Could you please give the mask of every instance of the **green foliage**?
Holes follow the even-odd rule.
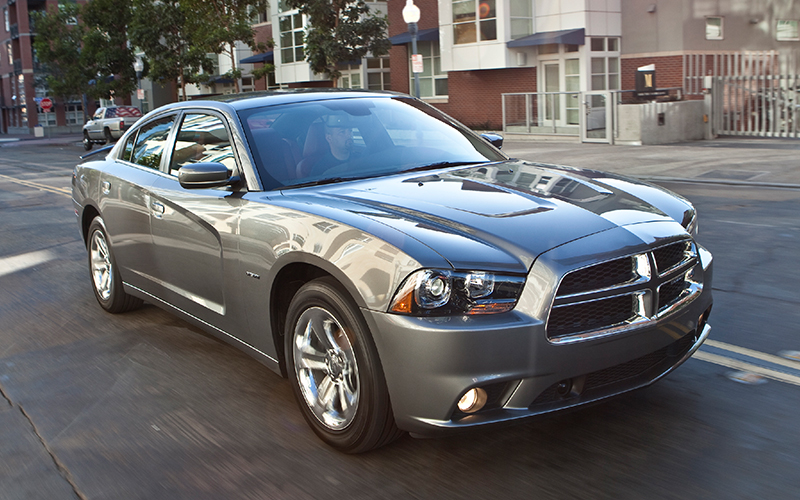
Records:
[[[187,83],[201,83],[213,70],[213,61],[208,57],[206,47],[193,43],[192,28],[198,23],[191,19],[192,12],[177,0],[132,0],[133,12],[128,31],[131,44],[143,51],[148,61],[149,71],[148,75],[153,81],[163,84],[175,81],[182,87]]]
[[[391,46],[387,36],[388,23],[385,17],[373,15],[364,0],[285,0],[288,6],[297,9],[309,17],[309,23],[305,35],[305,58],[315,73],[324,73],[335,81],[342,74],[336,69],[336,65],[344,61],[359,60],[369,53],[377,57],[387,54]]]
[[[88,90],[88,83],[94,76],[90,68],[85,67],[81,57],[81,46],[85,31],[83,25],[69,26],[69,21],[79,17],[80,10],[77,4],[64,4],[61,9],[57,7],[52,7],[45,12],[35,12],[30,15],[36,27],[37,34],[33,41],[33,47],[38,60],[42,66],[45,82],[51,93],[65,100],[74,100]]]
[[[127,97],[136,89],[135,73],[133,69],[134,55],[128,44],[127,28],[132,16],[130,0],[92,0],[83,6],[82,17],[87,30],[83,40],[82,61],[94,69],[96,83],[88,93],[95,98]]]
[[[273,64],[264,64],[262,67],[256,68],[252,70],[252,74],[255,79],[267,78],[268,74],[275,71],[275,68]]]
[[[236,42],[242,42],[248,45],[253,51],[266,51],[266,45],[257,43],[255,39],[255,33],[252,27],[252,12],[264,10],[268,7],[268,0],[182,0],[181,5],[186,16],[188,31],[193,44],[215,54],[225,54],[230,60],[232,69],[223,76],[234,79],[237,91],[240,91],[238,81],[241,76],[241,70],[237,68],[234,51]]]

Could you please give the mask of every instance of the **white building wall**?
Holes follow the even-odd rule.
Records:
[[[453,27],[452,0],[439,0],[440,39],[441,62],[443,71],[461,71],[510,68],[537,66],[537,48],[532,46],[510,49],[505,46],[510,39],[510,0],[498,0],[496,8],[497,12],[497,40],[463,44],[454,44]],[[532,5],[534,33],[547,32],[585,28],[587,37],[621,37],[621,0],[531,0]],[[581,47],[582,68],[588,64],[588,59],[584,54],[586,47]],[[582,74],[581,79],[582,87],[585,88],[586,78]]]

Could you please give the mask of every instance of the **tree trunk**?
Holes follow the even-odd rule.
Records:
[[[230,49],[229,53],[230,55],[232,71],[233,75],[236,75],[236,71],[237,67],[236,68],[235,51],[235,44],[229,44]],[[239,77],[235,77],[234,80],[235,87],[235,91],[237,94],[241,92],[240,79]]]

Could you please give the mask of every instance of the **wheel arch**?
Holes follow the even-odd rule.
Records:
[[[81,232],[83,239],[85,245],[88,240],[89,233],[89,228],[94,218],[100,216],[99,210],[92,204],[87,204],[83,209],[81,215]]]
[[[312,280],[324,277],[330,277],[338,283],[358,309],[367,306],[357,287],[344,272],[318,257],[308,254],[287,255],[286,261],[280,264],[281,259],[276,263],[274,276],[271,281],[269,304],[269,310],[270,324],[275,351],[278,356],[279,365],[282,376],[287,376],[287,369],[283,346],[284,342],[284,332],[289,305],[299,289],[304,285]]]

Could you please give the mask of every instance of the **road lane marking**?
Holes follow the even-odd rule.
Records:
[[[0,277],[33,267],[40,264],[56,259],[56,255],[51,250],[42,250],[9,257],[0,258]]]
[[[6,175],[0,174],[0,179],[6,180],[6,181],[33,188],[53,193],[71,197],[71,190],[68,188],[63,188],[55,187],[43,184],[37,182],[20,179]]]
[[[705,345],[732,352],[778,365],[794,369],[795,370],[800,370],[800,362],[787,359],[777,356],[764,353],[746,348],[741,347],[709,339],[703,344]]]
[[[742,361],[698,350],[694,353],[693,358],[741,371],[751,372],[771,379],[800,386],[800,376],[793,375],[755,365]]]

